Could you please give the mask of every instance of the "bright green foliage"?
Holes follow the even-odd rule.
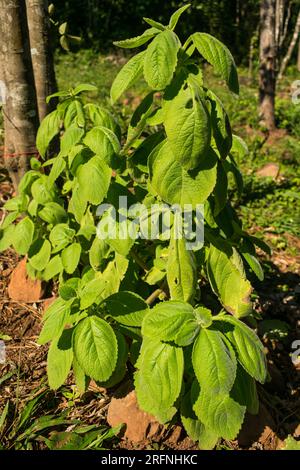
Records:
[[[53,340],[51,344],[48,352],[47,363],[47,372],[48,376],[49,384],[51,388],[56,389],[60,387],[65,381],[71,368],[72,363],[73,359],[73,352],[71,340],[72,338],[72,330],[65,329],[63,333],[59,339]]]
[[[208,274],[212,289],[213,289],[220,299],[222,304],[227,311],[238,317],[241,317],[251,313],[250,295],[251,291],[251,285],[246,279],[244,271],[243,271],[240,258],[235,249],[229,246],[228,251],[225,243],[221,250],[212,245],[210,246],[207,265]],[[234,286],[234,289],[230,289],[229,286]]]
[[[176,408],[173,406],[181,391],[182,382],[184,367],[183,349],[170,344],[153,339],[145,338],[140,353],[136,366],[138,370],[135,377],[135,385],[139,404],[144,410],[157,416],[163,422],[169,421],[176,412]]]
[[[217,436],[221,436],[227,439],[234,439],[237,435],[241,428],[246,410],[246,406],[242,405],[231,397],[230,394],[222,394],[216,395],[201,390],[199,397],[194,406],[194,411],[199,419],[206,427],[209,430]]]
[[[295,451],[296,450],[300,451],[300,445],[299,441],[295,441],[297,440],[293,438],[293,437],[289,435],[284,442],[284,448],[283,446],[282,450],[287,450],[285,451],[291,450]]]
[[[93,377],[97,380],[102,381],[108,380],[111,376],[116,366],[117,358],[117,341],[114,332],[110,325],[100,318],[93,316],[83,319],[75,330],[73,343],[75,356],[77,361],[85,373],[89,376]]]
[[[225,80],[230,90],[237,94],[239,93],[239,88],[237,72],[233,58],[229,50],[217,39],[206,33],[196,33],[192,36],[192,40],[195,46],[199,51],[202,56],[206,59]]]
[[[139,78],[142,73],[143,69],[143,63],[145,52],[141,52],[135,56],[130,59],[127,63],[121,70],[115,80],[112,86],[111,91],[111,98],[113,102],[117,101],[119,97],[123,94],[126,89],[133,85],[134,82]]]
[[[180,45],[179,41],[175,33],[166,29],[165,31],[159,33],[153,40],[148,47],[144,59],[144,73],[145,79],[150,87],[155,90],[161,90],[166,88],[172,80],[177,64],[177,55]]]
[[[223,335],[218,331],[202,328],[194,344],[192,356],[193,367],[202,391],[205,392],[206,390],[210,393],[218,395],[221,394],[226,394],[231,390],[235,380],[236,372],[236,358],[232,347],[224,341]]]
[[[196,95],[197,91],[192,88],[187,88],[186,90],[182,89],[174,99],[169,103],[166,100],[166,108],[164,124],[169,142],[175,157],[184,168],[191,170],[198,167],[207,154],[211,139],[210,124],[210,118],[204,101],[200,97]]]
[[[149,157],[148,162],[149,166],[150,184],[154,191],[166,202],[170,204],[178,204],[183,207],[186,204],[190,204],[195,208],[197,204],[204,203],[212,192],[216,184],[217,158],[215,152],[211,149],[207,152],[205,160],[199,165],[195,174],[189,173],[175,158],[169,142],[165,140],[153,150]]]
[[[0,229],[0,249],[4,250],[12,245],[18,253],[28,257],[27,268],[30,276],[44,280],[59,280],[59,297],[46,311],[39,340],[40,345],[51,342],[48,358],[48,375],[51,388],[59,388],[72,368],[81,394],[90,378],[108,387],[116,385],[134,365],[137,397],[140,407],[166,424],[178,411],[189,435],[204,449],[213,448],[220,437],[234,440],[241,427],[245,412],[257,413],[258,403],[255,380],[263,383],[266,378],[266,363],[262,345],[255,333],[240,319],[253,314],[250,298],[252,288],[246,274],[249,268],[262,280],[262,270],[255,256],[256,237],[247,236],[228,198],[228,174],[232,172],[240,192],[243,182],[234,158],[246,150],[240,138],[233,136],[227,114],[219,98],[203,83],[199,54],[213,66],[234,93],[238,93],[238,79],[233,59],[227,48],[213,37],[203,33],[195,33],[182,45],[174,29],[186,6],[174,13],[168,26],[145,19],[151,27],[140,37],[118,42],[124,48],[145,47],[124,65],[112,84],[111,95],[113,103],[143,74],[150,90],[131,117],[127,131],[122,135],[118,122],[109,111],[95,104],[85,104],[81,93],[95,89],[85,84],[59,94],[61,101],[56,110],[43,121],[38,134],[37,145],[44,162],[32,161],[32,168],[24,177],[19,187],[19,194],[5,205],[7,215]],[[193,239],[183,226],[181,238],[177,237],[183,209],[186,204],[194,226],[204,225],[204,243],[191,243]],[[169,226],[155,237],[139,236],[156,221],[165,223],[168,218]],[[117,212],[116,233],[112,232],[108,224],[113,211]],[[128,217],[119,206],[119,197],[127,197]],[[55,138],[61,150],[52,154],[50,143]],[[200,204],[204,206],[203,221],[197,211]],[[129,359],[133,365],[127,369]]]

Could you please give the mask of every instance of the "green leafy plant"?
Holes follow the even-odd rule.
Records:
[[[299,452],[300,448],[300,442],[296,440],[296,439],[289,435],[285,440],[284,443],[284,447],[280,450],[294,450],[292,451],[298,450]]]
[[[141,36],[116,43],[123,48],[147,47],[127,61],[115,79],[110,92],[113,103],[143,75],[150,89],[131,117],[126,135],[122,135],[118,123],[108,111],[93,104],[85,104],[80,93],[93,91],[94,87],[81,85],[67,92],[59,92],[60,104],[42,123],[37,138],[37,146],[42,157],[46,157],[51,140],[60,133],[60,151],[42,164],[35,160],[20,185],[18,196],[6,203],[5,208],[9,213],[3,223],[0,244],[2,250],[12,245],[19,254],[27,256],[27,268],[30,275],[47,281],[59,278],[59,296],[45,313],[39,344],[50,343],[47,371],[50,386],[55,390],[62,385],[72,367],[80,392],[84,391],[90,378],[108,388],[124,379],[129,361],[135,368],[134,381],[139,406],[165,423],[180,416],[187,433],[204,449],[213,448],[220,437],[232,440],[239,433],[246,410],[256,414],[259,407],[255,381],[262,383],[266,380],[266,362],[262,344],[253,330],[243,320],[252,314],[251,285],[246,276],[246,270],[252,270],[259,279],[263,279],[262,269],[255,255],[255,244],[265,251],[269,249],[261,240],[245,233],[228,197],[228,175],[232,175],[240,193],[242,189],[242,178],[235,161],[247,151],[244,142],[232,133],[228,117],[221,101],[203,80],[199,58],[207,60],[222,77],[230,91],[237,94],[239,89],[236,67],[231,53],[220,41],[205,33],[194,33],[183,45],[174,30],[184,7],[173,14],[167,26],[145,18],[150,27]],[[175,236],[185,207],[195,227],[204,224],[204,243],[196,243],[191,233],[184,230],[182,238]],[[151,226],[153,218],[162,221],[168,215],[170,226],[154,239],[140,236],[143,228]],[[129,206],[143,204],[144,210],[138,215],[129,212],[126,218],[119,206],[119,197],[125,197]],[[117,212],[116,235],[102,236],[112,208]],[[197,211],[199,205],[204,207],[203,219]],[[110,205],[99,212],[101,203]]]

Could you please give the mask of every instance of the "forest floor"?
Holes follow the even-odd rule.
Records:
[[[245,71],[241,69],[241,99],[237,101],[225,93],[221,82],[207,70],[206,77],[224,101],[233,124],[234,133],[243,136],[249,147],[249,153],[239,164],[244,175],[245,185],[242,197],[238,201],[233,190],[232,197],[244,223],[244,227],[252,233],[263,238],[273,249],[271,257],[259,253],[265,272],[265,278],[262,283],[252,278],[254,290],[252,299],[258,320],[258,332],[266,348],[270,375],[269,383],[259,389],[261,408],[258,417],[248,416],[238,439],[234,441],[222,441],[216,449],[236,449],[271,450],[281,448],[284,440],[290,435],[300,440],[300,365],[295,365],[291,359],[293,341],[300,338],[300,211],[299,206],[300,188],[300,105],[294,105],[291,100],[291,84],[297,78],[293,70],[279,86],[276,114],[278,130],[269,136],[259,125],[257,114],[257,84],[249,81]],[[55,392],[50,391],[47,385],[46,366],[47,346],[37,346],[36,340],[39,333],[45,300],[53,294],[47,289],[41,302],[29,303],[14,302],[9,299],[7,289],[11,274],[19,260],[12,249],[0,254],[0,340],[4,341],[6,348],[6,362],[0,365],[0,446],[7,448],[60,448],[62,441],[55,438],[59,429],[64,446],[73,430],[79,429],[77,436],[97,429],[101,438],[97,445],[105,448],[194,449],[195,445],[187,438],[183,430],[174,423],[161,435],[153,437],[136,446],[108,430],[106,418],[109,402],[118,391],[102,389],[93,384],[82,397],[75,389],[72,374],[68,379],[68,383]],[[56,58],[58,84],[60,89],[88,82],[98,86],[100,93],[91,95],[87,98],[109,106],[109,87],[124,59],[116,56],[98,57],[88,50],[77,54],[61,55]],[[128,93],[119,105],[119,112],[125,120],[145,92],[145,85],[139,82],[134,91]],[[1,216],[1,206],[13,193],[0,159],[0,220]],[[7,411],[6,426],[1,419],[3,409]],[[70,447],[78,445],[72,441]]]

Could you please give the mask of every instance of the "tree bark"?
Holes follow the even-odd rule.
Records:
[[[54,109],[55,104],[53,99],[48,105],[46,102],[46,97],[51,94],[57,91],[53,60],[53,53],[51,45],[50,30],[50,25],[48,11],[48,0],[26,0],[27,16],[28,21],[30,44],[32,61],[35,83],[39,117],[40,123],[48,113]]]
[[[259,78],[259,92],[260,114],[260,119],[269,130],[273,130],[275,127],[275,109],[276,73],[276,53],[275,30],[275,22],[276,0],[261,0],[260,9],[260,55]]]
[[[35,137],[38,125],[38,117],[33,73],[30,53],[29,36],[26,13],[25,0],[0,0],[0,24],[1,54],[3,59],[4,81],[6,92],[6,99],[3,107],[5,135],[4,146],[4,162],[16,190],[20,180],[29,167],[30,156],[36,155]]]
[[[300,40],[299,38],[298,45],[298,49],[297,64],[297,69],[300,73]]]
[[[288,0],[288,4],[286,6],[285,10],[285,14],[282,20],[283,21],[282,28],[282,32],[279,39],[279,50],[281,51],[288,32],[288,28],[290,19],[291,18],[292,2],[289,0]]]
[[[257,27],[251,38],[249,52],[249,56],[248,73],[248,77],[251,83],[253,80],[253,73],[254,57],[256,44],[258,41],[259,29],[259,25],[257,25]]]
[[[300,11],[299,11],[294,31],[291,41],[285,56],[284,57],[281,64],[280,69],[278,76],[278,80],[281,80],[291,57],[299,36],[300,30]]]

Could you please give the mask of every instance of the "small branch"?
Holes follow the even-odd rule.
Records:
[[[147,273],[149,270],[146,264],[136,251],[135,252],[132,248],[131,253],[131,255],[135,262]]]
[[[153,304],[156,299],[161,295],[163,294],[165,298],[169,296],[165,290],[167,288],[167,284],[166,279],[162,284],[160,288],[156,289],[146,300],[146,303],[149,305]]]
[[[293,51],[298,39],[300,31],[300,11],[299,11],[294,31],[291,41],[286,54],[281,64],[280,69],[278,76],[278,80],[281,80],[286,69],[288,63],[292,55]]]
[[[287,36],[288,28],[289,23],[291,15],[291,8],[292,4],[290,3],[289,3],[284,25],[282,34],[280,38],[279,44],[279,48],[281,49],[285,40],[286,36]]]
[[[146,302],[149,306],[150,305],[163,293],[165,292],[161,289],[160,288],[156,289],[146,300]]]

